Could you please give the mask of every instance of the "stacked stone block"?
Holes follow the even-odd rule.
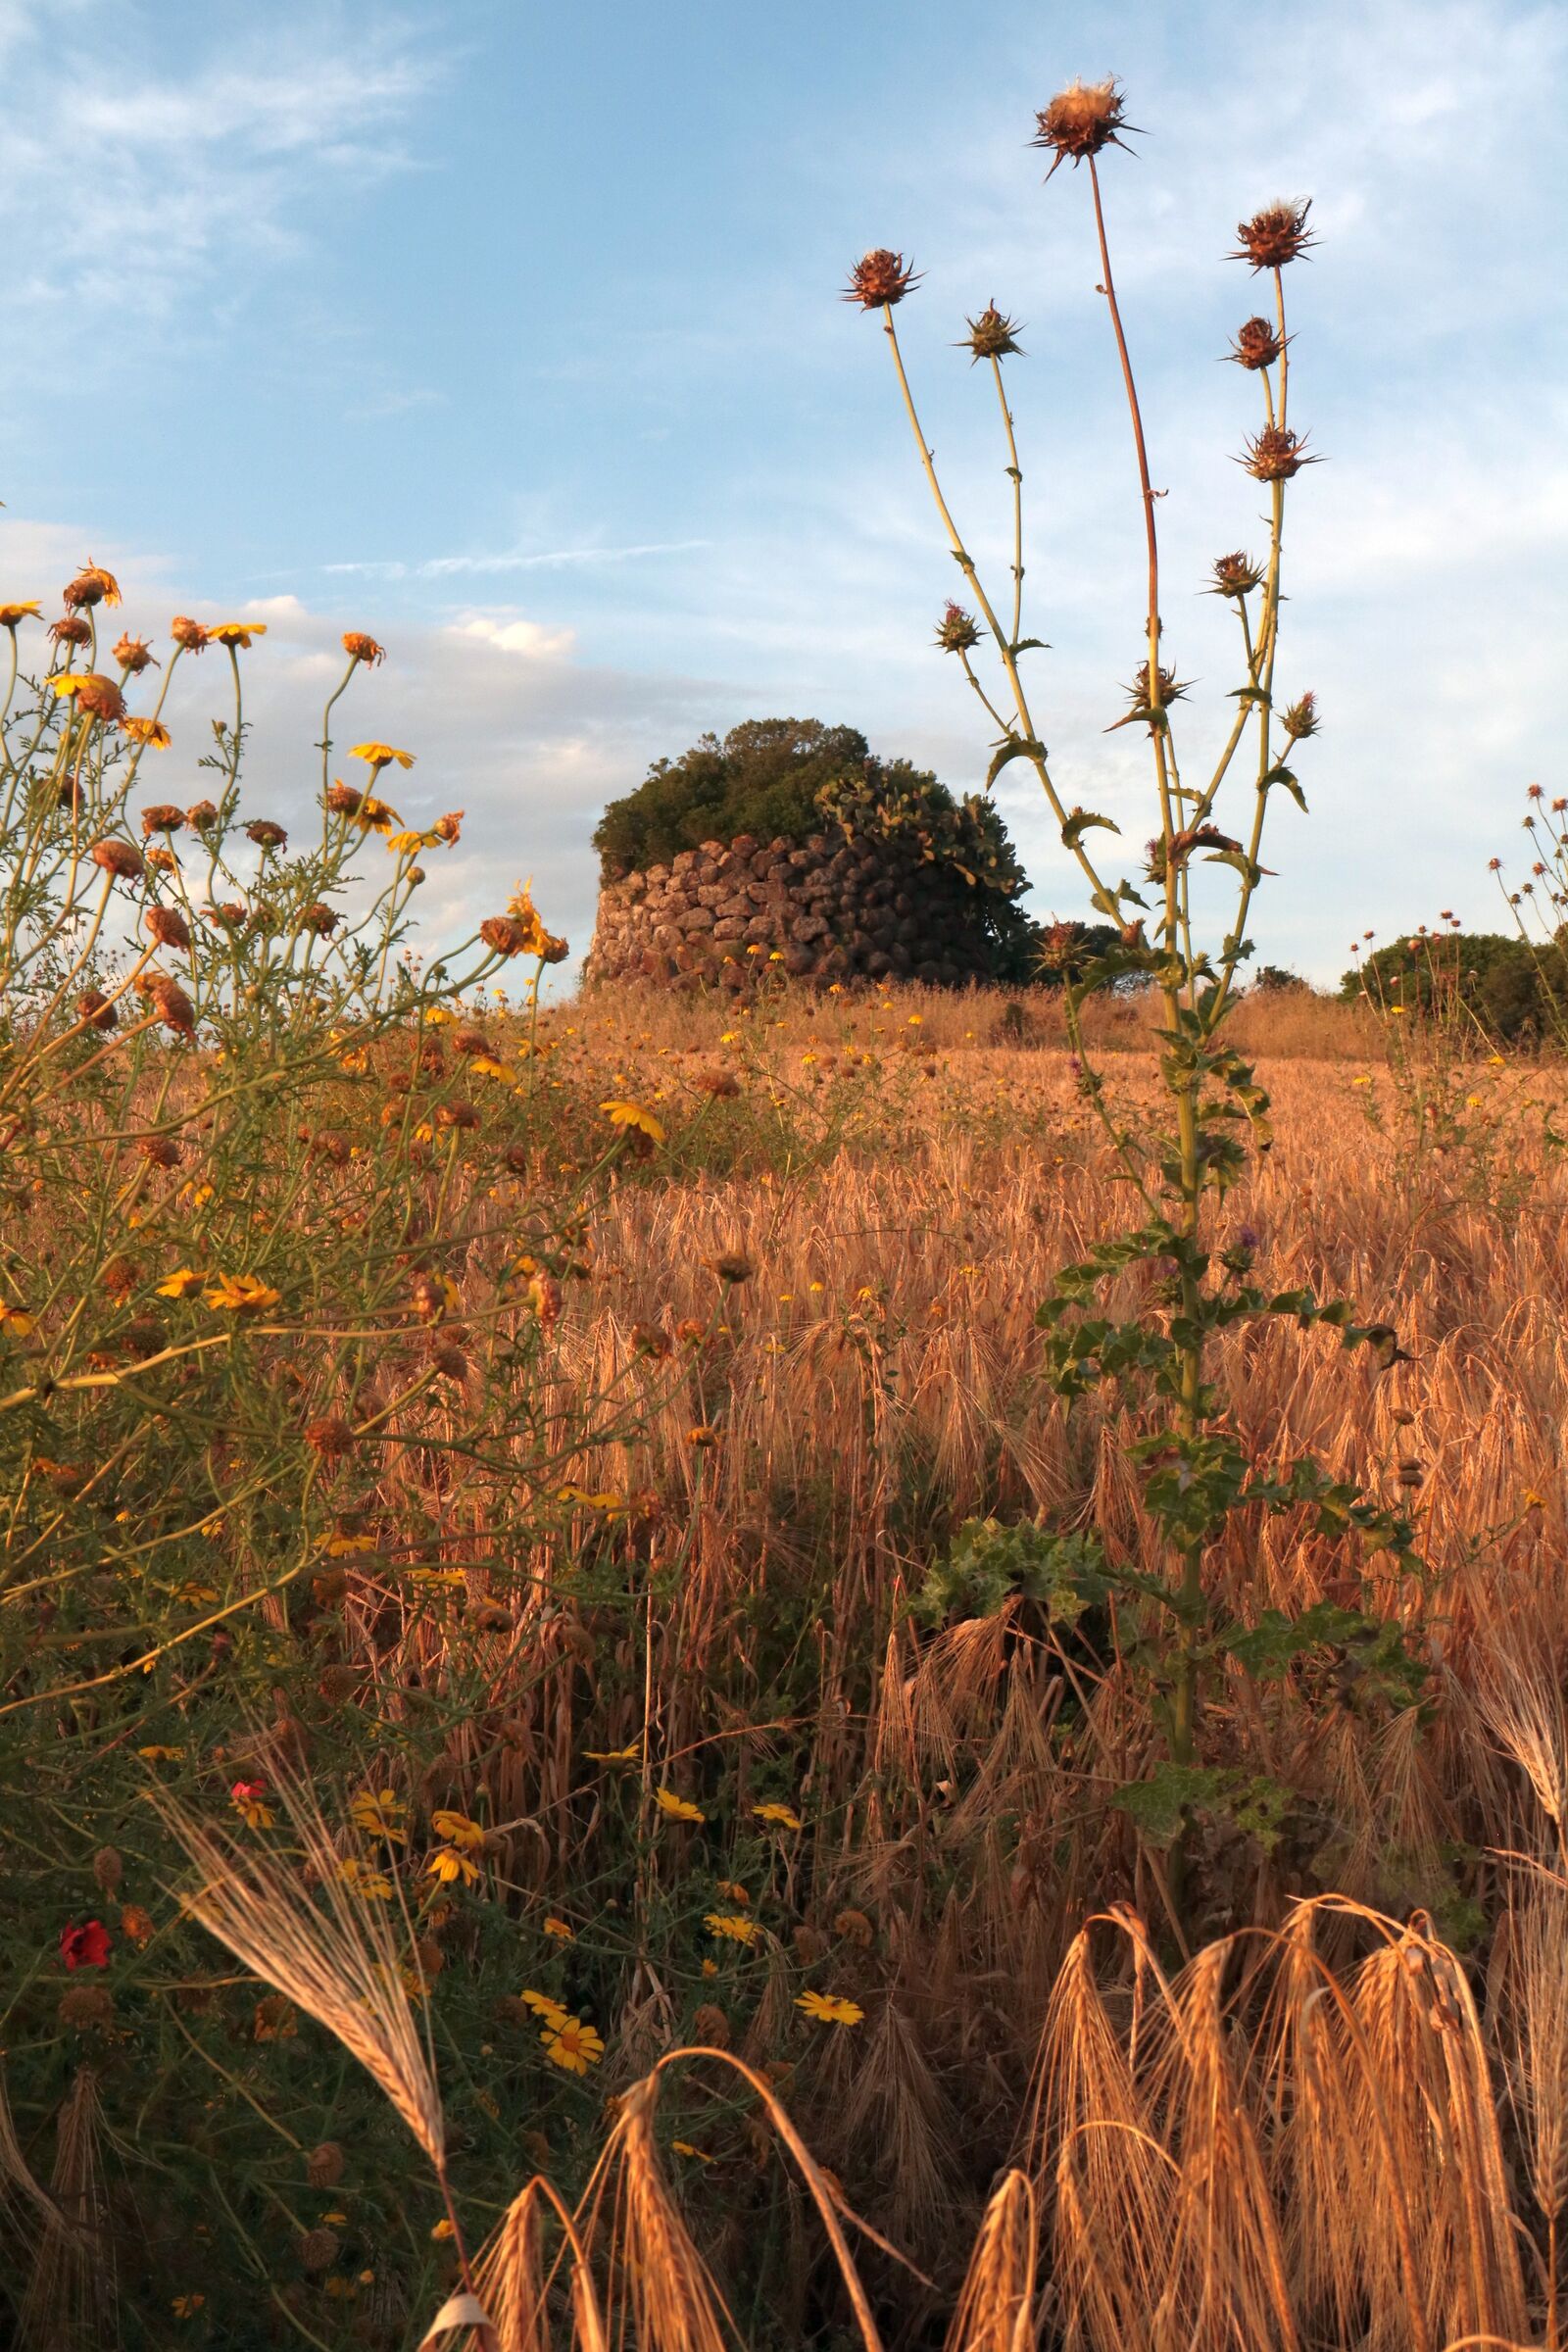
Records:
[[[776,954],[791,976],[821,982],[895,977],[956,987],[990,974],[992,956],[978,890],[896,837],[858,838],[839,832],[763,844],[747,835],[726,844],[716,840],[603,885],[586,976],[597,981],[641,978],[671,984],[741,986]]]

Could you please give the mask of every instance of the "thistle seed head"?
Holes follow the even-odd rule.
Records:
[[[1226,356],[1250,371],[1255,371],[1273,366],[1281,357],[1285,345],[1275,325],[1263,316],[1252,316],[1237,330],[1231,351]]]
[[[843,298],[867,310],[891,307],[903,300],[919,278],[911,264],[906,265],[903,253],[884,248],[870,249],[853,266]]]
[[[968,331],[957,347],[969,349],[973,360],[999,360],[1007,356],[1024,356],[1015,338],[1020,323],[1002,314],[993,299],[977,318],[966,320]]]
[[[1295,201],[1279,201],[1262,209],[1250,220],[1238,224],[1239,248],[1229,257],[1249,262],[1253,271],[1281,268],[1301,256],[1317,240],[1306,224],[1311,206],[1311,199]]]
[[[1065,160],[1076,165],[1099,154],[1109,144],[1121,145],[1120,131],[1134,127],[1125,123],[1123,94],[1113,75],[1099,83],[1087,84],[1078,78],[1056,95],[1037,117],[1038,131],[1032,144],[1051,151],[1054,158],[1048,179]]]

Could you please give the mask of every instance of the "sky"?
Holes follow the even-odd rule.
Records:
[[[396,797],[407,822],[464,807],[465,838],[425,885],[429,939],[455,937],[527,876],[547,921],[586,947],[598,875],[589,840],[603,805],[706,730],[784,713],[845,723],[965,790],[983,781],[993,731],[931,632],[957,580],[924,486],[877,323],[837,299],[852,262],[872,244],[902,249],[924,274],[898,317],[926,430],[969,546],[999,586],[1008,560],[1008,490],[992,387],[956,341],[990,298],[1023,322],[1009,377],[1027,497],[1026,604],[1037,715],[1063,796],[1115,817],[1132,865],[1149,831],[1147,743],[1105,732],[1144,650],[1142,516],[1083,172],[1045,177],[1033,118],[1065,81],[1116,74],[1141,135],[1103,165],[1113,258],[1161,499],[1166,657],[1192,689],[1181,715],[1188,773],[1226,730],[1239,673],[1225,609],[1200,593],[1211,557],[1261,542],[1261,493],[1237,465],[1256,386],[1219,359],[1258,290],[1230,253],[1238,220],[1278,197],[1312,197],[1319,244],[1290,274],[1294,416],[1321,458],[1290,495],[1281,686],[1317,692],[1324,729],[1297,763],[1311,810],[1274,809],[1253,931],[1259,957],[1332,980],[1365,928],[1386,939],[1450,908],[1477,930],[1505,921],[1489,858],[1523,871],[1525,786],[1565,791],[1557,719],[1568,620],[1568,403],[1560,241],[1568,10],[1517,0],[1309,0],[1269,12],[1232,0],[1,0],[0,598],[54,597],[87,556],[120,574],[129,624],[161,637],[174,612],[268,621],[247,662],[250,813],[303,816],[342,630],[370,630],[389,660],[357,681],[337,738],[384,737],[418,756]],[[1042,914],[1086,912],[1075,871],[1020,764],[997,788]],[[222,680],[188,663],[158,795],[185,797]]]

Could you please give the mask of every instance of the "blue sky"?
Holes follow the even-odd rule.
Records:
[[[1385,936],[1452,906],[1478,928],[1499,921],[1487,858],[1517,855],[1525,784],[1564,790],[1556,719],[1568,610],[1568,469],[1559,227],[1568,14],[1500,0],[1307,0],[1286,12],[1208,0],[1086,0],[1080,5],[699,0],[423,0],[423,5],[2,0],[0,597],[51,594],[87,554],[120,571],[132,623],[162,633],[172,611],[268,618],[249,672],[258,726],[250,805],[285,816],[307,797],[316,712],[342,627],[372,629],[391,659],[359,692],[350,725],[416,750],[404,814],[466,807],[466,842],[429,887],[438,932],[528,873],[549,920],[585,945],[596,884],[588,838],[603,802],[707,727],[780,711],[850,721],[962,787],[984,774],[986,728],[929,635],[953,583],[874,324],[835,299],[850,262],[874,242],[910,251],[926,276],[900,316],[930,436],[976,553],[1004,564],[1006,486],[988,389],[953,341],[991,295],[1026,322],[1011,378],[1029,498],[1028,581],[1040,706],[1063,790],[1144,836],[1144,767],[1132,732],[1103,734],[1141,651],[1141,522],[1081,174],[1043,184],[1032,115],[1071,75],[1120,74],[1144,137],[1105,171],[1117,271],[1164,501],[1166,648],[1193,692],[1187,763],[1222,728],[1235,668],[1218,605],[1197,594],[1210,556],[1257,540],[1258,493],[1235,466],[1253,387],[1215,359],[1252,305],[1247,271],[1225,259],[1238,218],[1279,195],[1313,195],[1322,243],[1293,282],[1297,413],[1324,457],[1293,498],[1284,685],[1319,692],[1326,730],[1300,760],[1312,818],[1282,808],[1265,860],[1279,869],[1253,926],[1261,955],[1330,977],[1366,925]],[[1044,910],[1080,911],[1070,868],[1026,785],[1000,794]],[[208,681],[197,666],[159,789],[195,766]]]

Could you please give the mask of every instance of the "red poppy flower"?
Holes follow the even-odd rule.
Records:
[[[111,1939],[101,1921],[93,1919],[81,1925],[68,1924],[60,1938],[60,1951],[69,1972],[83,1967],[107,1968],[111,1950]]]

